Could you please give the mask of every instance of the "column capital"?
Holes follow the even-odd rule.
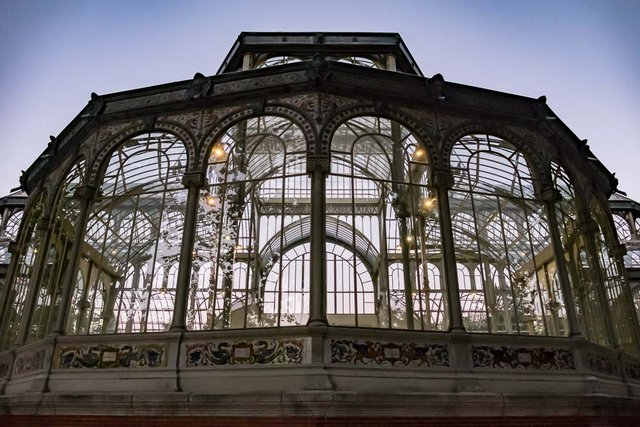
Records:
[[[563,199],[560,193],[557,189],[553,188],[544,188],[546,189],[542,189],[539,195],[542,201],[554,203],[559,201]]]
[[[314,156],[307,156],[307,173],[311,173],[317,171],[325,173],[330,173],[330,168],[331,158],[328,156]]]
[[[452,188],[454,183],[453,174],[449,171],[437,170],[432,171],[432,182],[435,187],[438,187],[448,189]]]
[[[85,184],[77,187],[76,188],[73,195],[74,198],[85,201],[90,201],[95,199],[98,194],[98,188],[92,185]]]
[[[187,188],[194,188],[198,189],[207,186],[207,181],[206,177],[204,173],[199,171],[194,171],[192,172],[186,172],[183,176],[182,180],[182,184]]]

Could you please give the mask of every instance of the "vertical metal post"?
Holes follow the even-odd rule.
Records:
[[[459,291],[452,226],[452,222],[448,194],[448,190],[453,186],[453,178],[450,172],[439,171],[433,173],[433,185],[436,190],[441,229],[441,241],[443,257],[443,271],[444,281],[448,298],[448,309],[450,321],[449,330],[453,332],[465,332],[462,315]]]
[[[544,203],[551,235],[552,243],[560,285],[564,298],[568,324],[568,335],[571,337],[580,337],[582,336],[577,317],[577,313],[575,307],[575,301],[572,291],[562,245],[562,241],[557,220],[555,204],[561,199],[560,193],[554,189],[547,189],[541,193],[541,197]]]
[[[68,315],[71,302],[71,295],[75,282],[76,272],[82,246],[84,242],[84,233],[89,214],[89,208],[97,193],[96,187],[84,185],[77,188],[75,191],[74,197],[80,200],[80,208],[77,221],[75,225],[75,233],[64,278],[61,289],[60,307],[56,318],[55,325],[51,334],[55,336],[64,334],[65,324]],[[88,282],[91,279],[87,278]]]
[[[327,325],[326,310],[326,240],[325,228],[326,202],[325,198],[326,186],[326,177],[330,170],[330,158],[307,158],[307,170],[311,175],[311,228],[310,245],[311,259],[310,272],[311,276],[310,295],[310,309],[308,325]]]
[[[196,219],[198,212],[198,205],[200,189],[206,185],[206,180],[203,172],[186,172],[183,178],[182,183],[188,190],[185,218],[180,256],[174,310],[170,331],[184,331],[185,329],[188,294],[190,286],[192,261],[192,253],[194,244],[196,229]]]

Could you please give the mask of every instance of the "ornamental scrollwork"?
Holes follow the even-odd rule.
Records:
[[[472,346],[472,362],[474,368],[501,368],[547,370],[575,370],[576,368],[574,356],[571,350],[567,349],[539,348],[525,348],[481,346]]]
[[[448,348],[442,344],[408,343],[379,342],[367,340],[332,340],[330,349],[331,363],[340,364],[392,366],[437,367],[450,367]]]
[[[593,353],[587,353],[587,362],[590,369],[595,372],[610,375],[618,375],[619,370],[616,362],[608,357],[601,355]]]
[[[165,346],[158,344],[149,344],[147,345],[107,345],[79,346],[65,347],[60,350],[58,364],[59,368],[142,368],[146,367],[151,368],[158,367],[166,365],[165,354]]]
[[[19,355],[16,359],[14,366],[13,372],[14,376],[19,376],[29,374],[40,370],[44,368],[44,364],[46,353],[46,348],[42,348],[31,352],[24,354]]]
[[[185,351],[187,367],[235,365],[278,365],[299,364],[303,363],[304,340],[300,339],[270,339],[266,340],[236,341],[219,341],[191,344],[187,345]]]

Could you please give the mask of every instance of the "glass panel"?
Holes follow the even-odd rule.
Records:
[[[331,147],[331,171],[326,184],[327,230],[327,313],[330,324],[369,327],[436,330],[446,329],[447,322],[438,266],[441,262],[440,236],[436,202],[428,187],[429,165],[426,151],[406,128],[392,120],[368,116],[348,120],[339,127],[333,136]]]
[[[75,221],[79,214],[79,207],[78,202],[74,197],[74,192],[82,181],[85,170],[85,161],[81,160],[71,168],[65,179],[53,209],[52,225],[49,232],[49,244],[47,252],[47,257],[37,291],[37,298],[30,324],[28,341],[32,341],[43,337],[53,329],[59,308],[61,288],[65,268],[68,262],[68,253],[75,239]]]
[[[147,332],[167,331],[171,323],[175,293],[175,274],[182,238],[187,192],[181,182],[187,163],[185,146],[175,136],[164,133],[149,133],[126,141],[114,151],[107,166],[100,190],[102,196],[95,202],[87,226],[79,269],[85,280],[78,282],[74,294],[74,304],[70,312],[76,314],[68,324],[68,333],[81,334]]]
[[[211,147],[207,172],[209,187],[201,193],[198,214],[187,318],[187,329],[196,330],[283,326],[306,324],[309,312],[309,277],[310,264],[309,247],[311,190],[309,178],[306,173],[306,142],[300,129],[288,119],[274,116],[263,116],[243,121],[229,128],[223,137]]]
[[[549,269],[555,270],[551,239],[543,204],[535,198],[534,180],[524,155],[508,142],[490,135],[471,135],[461,138],[453,148],[450,161],[455,183],[449,194],[455,250],[459,273],[458,277],[463,319],[466,329],[471,332],[511,333],[533,335],[565,335],[567,330],[562,297]]]
[[[40,234],[37,229],[43,226],[42,221],[44,209],[44,195],[40,195],[34,202],[29,211],[18,240],[18,251],[17,258],[12,266],[12,275],[7,284],[8,299],[7,312],[3,313],[2,335],[0,339],[1,348],[7,348],[14,344],[21,326],[31,276],[40,244]]]

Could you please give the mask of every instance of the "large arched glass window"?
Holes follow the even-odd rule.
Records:
[[[116,148],[106,167],[98,198],[95,202],[87,225],[78,268],[84,279],[76,282],[82,289],[75,290],[68,327],[68,333],[82,334],[152,332],[169,330],[173,310],[166,307],[172,303],[175,293],[175,283],[168,280],[179,258],[186,203],[186,190],[181,182],[188,161],[184,144],[172,134],[154,132],[131,138]]]
[[[606,213],[600,204],[594,199],[590,203],[591,214],[597,223],[598,229],[594,236],[597,255],[607,302],[611,316],[611,322],[615,336],[616,343],[621,345],[626,350],[634,353],[638,353],[638,345],[634,331],[637,326],[637,320],[632,310],[633,305],[628,283],[621,268],[623,264],[612,251],[612,247],[617,243],[610,228]]]
[[[533,335],[564,335],[567,331],[563,299],[558,290],[555,262],[549,230],[543,206],[535,196],[534,180],[524,155],[510,143],[495,136],[479,134],[464,136],[453,146],[450,161],[455,183],[449,193],[456,258],[476,265],[472,276],[475,288],[472,292],[460,285],[463,320],[466,328],[473,332],[511,333]]]
[[[187,329],[194,330],[281,326],[306,324],[309,312],[309,273],[310,267],[309,246],[311,187],[306,171],[306,140],[300,128],[287,118],[273,116],[262,116],[242,121],[228,129],[210,148],[207,170],[208,188],[201,193],[198,215],[187,316]]]
[[[44,193],[36,198],[23,223],[18,241],[18,253],[12,265],[12,276],[7,284],[5,304],[5,309],[2,315],[2,334],[0,343],[2,348],[7,348],[15,343],[22,321],[31,277],[37,254],[40,247],[40,240],[41,234],[38,229],[47,225],[42,223],[44,211]]]
[[[31,315],[29,331],[27,340],[31,341],[44,337],[53,327],[59,307],[62,281],[64,272],[68,262],[68,255],[75,238],[75,222],[79,214],[79,205],[77,200],[74,196],[75,191],[82,181],[85,171],[85,160],[80,160],[69,171],[58,193],[52,212],[51,225],[48,231],[49,235],[45,263],[37,286],[35,306]]]
[[[589,340],[604,345],[608,344],[605,322],[607,322],[606,309],[603,305],[603,301],[599,295],[600,282],[589,260],[585,238],[582,234],[578,224],[576,196],[570,179],[563,167],[555,162],[551,162],[551,174],[555,189],[560,193],[560,199],[556,204],[556,212],[559,226],[575,303],[576,311],[582,332]]]
[[[429,189],[429,156],[425,149],[408,129],[393,120],[370,116],[349,119],[336,130],[331,143],[331,171],[326,184],[327,234],[327,317],[330,324],[371,327],[435,330],[446,330],[445,305],[436,265],[441,263],[440,234],[436,202]]]

